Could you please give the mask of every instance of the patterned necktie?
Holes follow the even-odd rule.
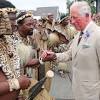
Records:
[[[82,36],[82,35],[85,33],[81,32],[80,33],[78,41],[78,45],[80,43]]]

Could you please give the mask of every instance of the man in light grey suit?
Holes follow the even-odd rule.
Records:
[[[58,63],[59,62],[65,62],[69,60],[70,59],[72,59],[72,68],[73,72],[72,85],[73,92],[75,100],[100,100],[100,27],[99,27],[92,21],[91,14],[91,10],[87,2],[83,1],[78,1],[80,2],[75,2],[71,5],[70,10],[71,22],[75,27],[78,31],[82,31],[77,34],[73,40],[73,42],[69,50],[65,52],[61,53],[56,53],[49,51],[44,51],[41,56],[42,60],[44,61],[48,60],[52,60],[56,59]],[[81,32],[83,32],[83,35],[79,35],[81,34]],[[80,43],[79,40],[80,36],[81,38]]]

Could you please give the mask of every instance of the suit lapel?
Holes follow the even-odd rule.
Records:
[[[90,36],[91,37],[91,35],[94,33],[94,29],[96,27],[96,24],[95,23],[92,23],[89,28],[89,26],[85,33],[83,35],[80,41],[80,43],[78,44],[79,35],[80,35],[80,33],[78,33],[77,37],[75,38],[75,43],[73,47],[74,47],[74,50],[73,50],[74,52],[73,52],[73,57],[75,57],[79,51],[82,48],[82,45],[84,45],[84,44],[88,44]],[[77,44],[78,44],[78,45]]]
[[[73,56],[75,56],[79,48],[79,45],[77,45],[78,43],[78,41],[80,33],[78,33],[74,40],[73,47]],[[80,40],[80,42],[81,42],[81,41]]]
[[[78,38],[77,40],[76,45],[75,49],[76,48],[74,53],[74,57],[75,57],[80,49],[84,43],[85,41],[86,43],[84,36],[84,34],[81,39],[79,45],[78,42]],[[78,35],[78,37],[79,37],[79,36]]]

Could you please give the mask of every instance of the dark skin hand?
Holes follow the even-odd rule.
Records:
[[[38,67],[36,66],[40,64],[38,59],[33,59],[29,60],[29,62],[24,66],[27,67],[31,67],[33,68]]]
[[[20,76],[18,80],[20,85],[20,89],[24,90],[25,89],[26,89],[30,86],[31,82],[29,78],[27,76],[23,75],[24,76]]]

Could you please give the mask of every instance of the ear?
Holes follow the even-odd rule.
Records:
[[[85,15],[87,23],[90,18],[90,15],[87,13]]]
[[[89,14],[87,13],[84,15],[87,17],[89,17]]]

